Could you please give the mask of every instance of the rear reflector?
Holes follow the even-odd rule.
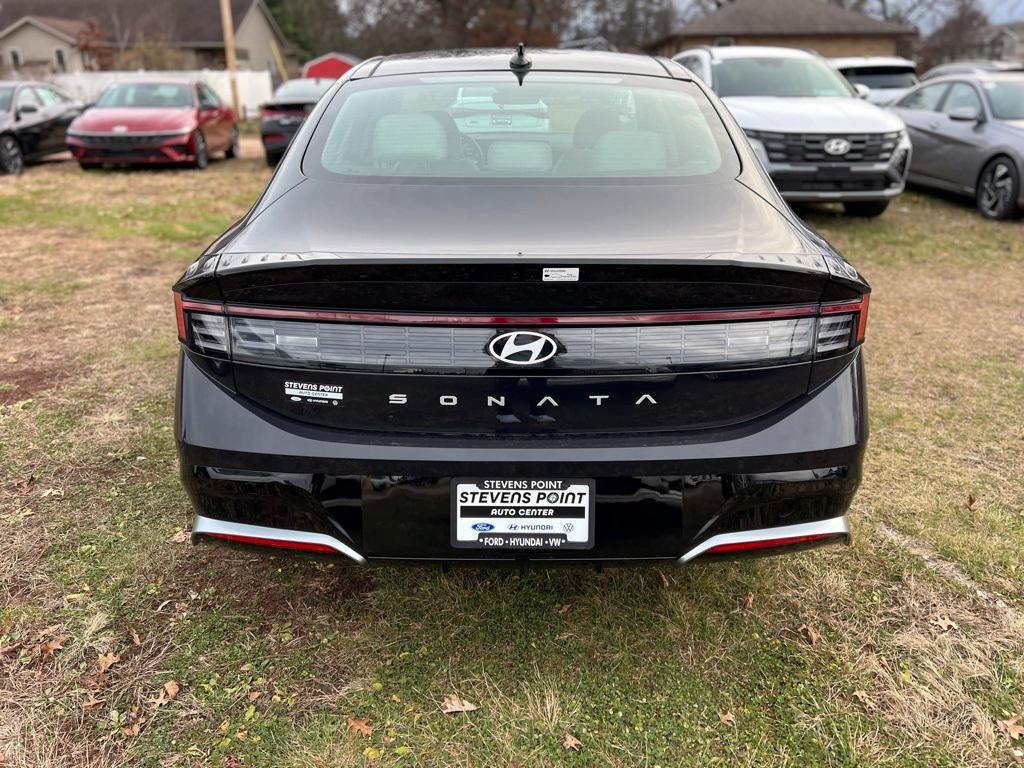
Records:
[[[807,535],[749,541],[742,541],[720,544],[706,550],[703,554],[723,554],[737,552],[797,545],[815,542],[822,542],[832,539],[844,538],[845,534],[839,533],[824,533]]]
[[[306,542],[289,541],[225,533],[206,533],[206,535],[219,539],[240,543],[293,550],[333,554],[338,554],[332,547],[322,544]]]

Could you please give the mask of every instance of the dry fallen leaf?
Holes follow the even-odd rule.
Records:
[[[248,699],[250,702],[254,702],[262,696],[262,691],[253,691],[248,694]]]
[[[180,530],[173,534],[170,540],[171,543],[179,544],[187,542],[189,539],[189,532],[185,530]]]
[[[479,708],[471,702],[461,699],[458,694],[452,694],[444,697],[442,704],[442,711],[446,714],[475,711]]]
[[[60,636],[45,643],[39,646],[39,650],[41,658],[45,659],[53,656],[56,651],[63,648],[63,642],[67,640],[69,636]]]
[[[566,733],[563,740],[563,747],[577,752],[581,750],[583,746],[582,742],[572,734]]]
[[[657,573],[660,583],[663,588],[667,588],[671,585],[666,575],[658,568]]]
[[[1024,725],[1019,724],[1024,715],[1024,711],[1006,721],[997,721],[998,728],[1012,740],[1019,740],[1024,739]]]
[[[721,723],[730,727],[735,727],[735,717],[732,713],[727,711],[723,713],[719,712],[718,716]]]
[[[949,615],[941,614],[937,614],[930,619],[930,622],[944,632],[954,629],[959,629],[958,625],[947,616]]]
[[[112,665],[120,661],[120,657],[113,653],[101,654],[97,659],[97,666],[100,674],[106,673]]]
[[[133,645],[137,647],[142,645],[141,639],[139,635],[132,627],[127,627],[128,631],[132,641]]]
[[[88,710],[96,707],[106,702],[105,700],[96,698],[91,695],[82,704],[82,708]]]
[[[754,600],[754,592],[748,592],[744,600],[744,604],[743,606],[745,610],[751,610],[753,606]]]
[[[355,719],[350,717],[348,720],[350,730],[363,736],[364,737],[370,737],[374,731],[374,727],[370,726],[367,719]]]
[[[566,604],[559,606],[557,610],[559,614],[564,614],[568,612],[572,608],[572,604]]]
[[[798,632],[802,633],[807,641],[811,646],[816,645],[821,638],[820,634],[809,624],[803,623],[798,628]]]
[[[876,704],[867,692],[862,690],[853,691],[853,695],[867,711],[874,711],[876,708]]]
[[[967,500],[966,505],[969,510],[973,511],[977,502],[977,498],[972,495],[974,494],[969,494]]]
[[[122,734],[126,736],[137,736],[141,730],[141,726],[146,722],[147,718],[143,716],[138,718],[135,722],[128,726],[121,729]]]

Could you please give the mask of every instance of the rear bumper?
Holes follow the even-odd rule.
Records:
[[[824,386],[778,412],[739,427],[710,432],[575,438],[501,439],[384,435],[316,427],[285,419],[220,387],[184,356],[180,368],[176,431],[182,478],[197,513],[192,537],[286,544],[299,536],[314,551],[334,551],[360,563],[403,559],[451,561],[586,560],[597,561],[692,560],[721,543],[827,535],[834,541],[848,538],[846,514],[860,480],[867,428],[861,357],[858,353],[851,364]],[[596,479],[595,548],[548,553],[455,549],[450,544],[449,480],[454,477],[575,477]]]

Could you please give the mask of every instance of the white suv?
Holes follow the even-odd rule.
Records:
[[[811,52],[788,48],[732,46],[688,49],[673,57],[710,86],[722,99],[747,136],[784,198],[792,202],[842,202],[847,213],[859,216],[879,216],[890,201],[903,192],[912,148],[902,119],[871,104],[823,58]]]

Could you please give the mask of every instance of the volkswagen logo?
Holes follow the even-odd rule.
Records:
[[[839,156],[847,154],[851,148],[851,144],[847,139],[838,137],[827,140],[824,144],[823,147],[824,152],[832,156]]]
[[[496,336],[489,342],[487,350],[492,357],[498,361],[513,365],[535,365],[546,361],[557,355],[558,349],[555,339],[542,333],[530,331],[513,331]]]

